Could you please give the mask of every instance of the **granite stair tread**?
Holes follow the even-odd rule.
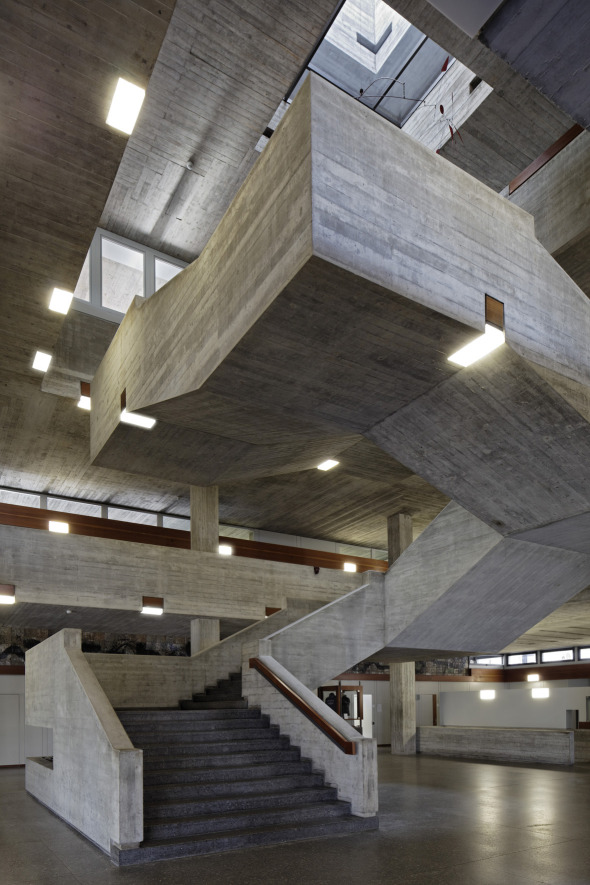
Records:
[[[247,794],[231,792],[216,796],[191,799],[162,801],[155,803],[146,803],[144,810],[144,820],[150,822],[170,819],[180,815],[212,814],[232,810],[244,810],[250,808],[280,807],[290,804],[304,804],[311,801],[327,802],[337,799],[337,789],[323,786],[304,786],[292,789],[288,792],[271,790]]]

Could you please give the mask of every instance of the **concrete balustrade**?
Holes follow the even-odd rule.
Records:
[[[143,768],[142,751],[134,748],[90,666],[81,650],[81,630],[64,629],[27,652],[26,665],[26,722],[30,725],[52,728],[53,732],[53,764],[35,759],[26,759],[26,788],[28,792],[107,853],[112,849],[137,846],[143,838]]]

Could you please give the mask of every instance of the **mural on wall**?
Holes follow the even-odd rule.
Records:
[[[415,664],[415,671],[416,675],[427,676],[439,676],[448,675],[463,676],[468,675],[469,669],[469,659],[466,655],[447,659],[439,659],[424,661],[417,661]],[[351,674],[372,675],[379,675],[377,674],[389,675],[389,665],[385,663],[380,663],[372,661],[366,661],[358,664],[346,671]]]
[[[159,636],[120,634],[111,634],[99,632],[82,632],[82,651],[91,653],[126,654],[172,656],[190,656],[190,638],[186,636]],[[47,629],[0,627],[0,666],[24,666],[26,651],[49,637],[50,633]]]

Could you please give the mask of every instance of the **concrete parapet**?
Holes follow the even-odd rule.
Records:
[[[134,748],[81,650],[81,630],[64,629],[27,652],[26,693],[26,724],[53,728],[53,764],[44,764],[30,758],[26,763],[26,790],[107,853],[113,848],[137,846],[143,838],[143,768],[142,751]]]
[[[337,788],[339,799],[350,802],[352,814],[363,817],[373,817],[378,811],[377,745],[375,739],[363,737],[348,723],[333,711],[311,691],[271,656],[262,654],[257,655],[269,669],[347,740],[355,742],[355,755],[347,755],[309,719],[257,671],[249,667],[248,661],[251,653],[256,654],[259,647],[265,648],[266,643],[264,639],[260,644],[250,643],[244,647],[243,676],[243,691],[250,705],[260,707],[262,712],[270,716],[271,723],[279,726],[282,733],[288,735],[292,743],[300,747],[303,755],[312,759],[315,768],[322,770],[327,784]]]
[[[495,761],[570,765],[574,763],[574,732],[554,729],[446,727],[418,726],[417,731],[417,751],[423,754],[480,759]]]

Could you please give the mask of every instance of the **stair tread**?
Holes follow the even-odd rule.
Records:
[[[324,793],[336,799],[336,789],[328,786],[309,786],[307,787],[294,787],[289,789],[288,793],[284,790],[279,790],[257,793],[228,793],[220,796],[178,800],[168,799],[157,802],[146,802],[144,808],[144,820],[161,820],[150,816],[150,813],[154,813],[158,810],[177,808],[180,810],[184,807],[204,805],[227,802],[236,802],[267,801],[271,803],[286,796],[304,801],[307,796],[317,796]],[[327,801],[320,798],[316,801]]]
[[[223,821],[234,818],[248,816],[254,818],[269,814],[293,811],[301,812],[313,809],[326,813],[329,809],[342,811],[350,814],[350,803],[336,799],[324,801],[314,801],[303,803],[295,803],[291,806],[269,806],[264,808],[231,810],[212,813],[194,814],[161,820],[149,820],[147,825],[171,825],[203,821],[212,822],[216,820]]]

